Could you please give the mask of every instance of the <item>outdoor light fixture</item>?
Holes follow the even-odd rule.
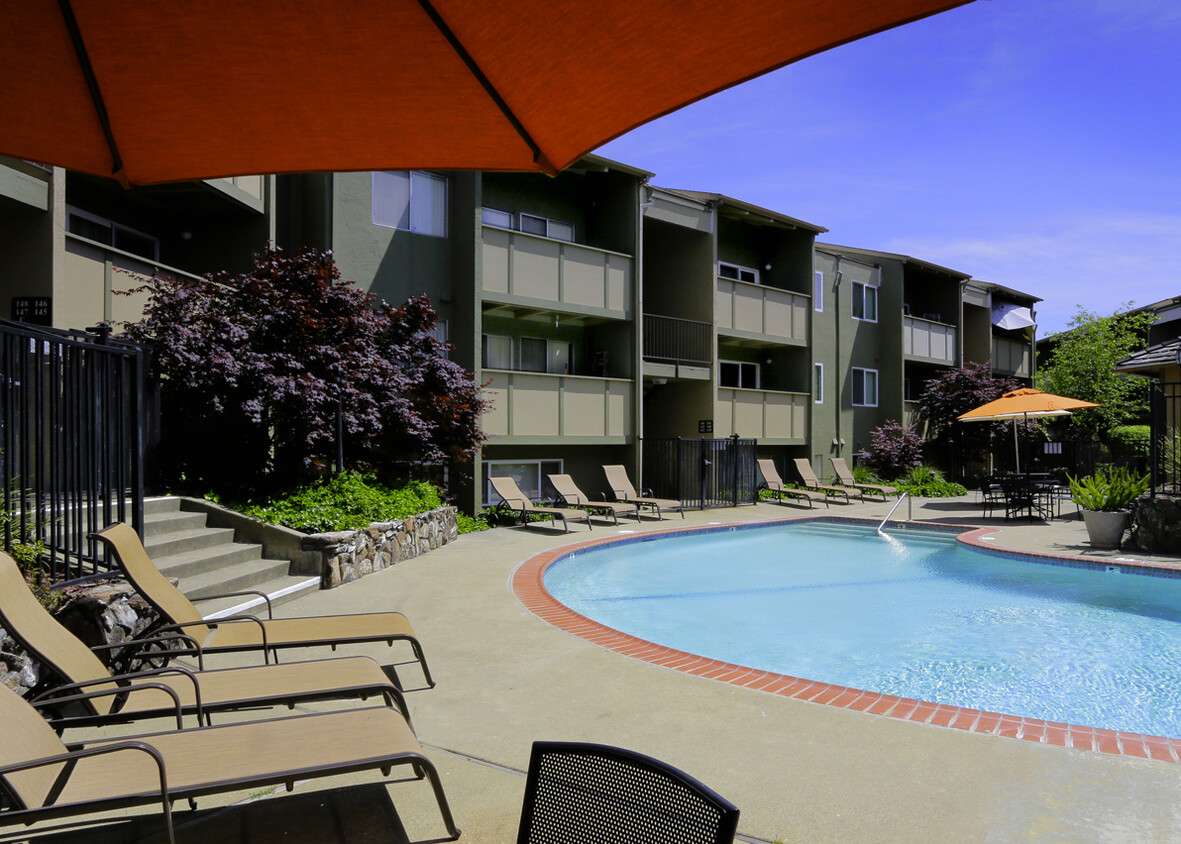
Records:
[[[1181,346],[1178,346],[1175,352],[1175,363],[1179,366],[1181,366]]]

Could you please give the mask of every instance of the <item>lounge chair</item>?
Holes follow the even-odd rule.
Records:
[[[809,460],[805,458],[795,458],[794,463],[803,484],[808,489],[822,493],[830,497],[836,497],[843,496],[847,504],[849,501],[849,493],[847,489],[836,486],[830,486],[822,485],[813,471]]]
[[[505,476],[488,478],[495,492],[501,497],[503,506],[509,510],[519,512],[523,524],[528,524],[530,515],[548,516],[552,524],[556,524],[556,519],[561,519],[566,532],[569,532],[569,521],[579,521],[586,522],[588,530],[592,529],[588,513],[583,510],[568,508],[560,508],[535,505],[520,489],[513,478]]]
[[[586,496],[568,474],[549,474],[548,478],[555,489],[562,497],[566,504],[584,507],[593,512],[597,511],[612,517],[615,524],[619,524],[619,515],[634,515],[639,522],[640,518],[638,508],[635,504],[601,501],[593,501]]]
[[[887,485],[857,483],[852,472],[847,465],[844,458],[829,457],[839,485],[858,490],[861,492],[863,500],[865,494],[881,495],[884,502],[889,495],[898,495],[898,490],[894,487]]]
[[[667,510],[674,510],[678,512],[685,518],[682,502],[678,500],[654,498],[650,496],[650,491],[645,491],[645,495],[638,495],[628,476],[626,469],[623,465],[603,465],[608,485],[616,500],[622,502],[653,510],[658,519],[663,519],[662,511]]]
[[[41,819],[74,818],[95,812],[154,804],[160,807],[170,842],[175,842],[171,805],[174,801],[283,783],[290,789],[296,781],[376,769],[387,777],[394,766],[410,766],[416,775],[428,777],[442,818],[452,840],[459,837],[438,773],[400,713],[385,707],[353,709],[120,738],[67,746],[37,711],[10,689],[0,687],[0,723],[4,723],[5,737],[0,746],[0,825],[35,822]]]
[[[782,500],[783,496],[802,499],[808,502],[810,509],[814,507],[814,502],[818,500],[824,502],[828,506],[828,498],[824,493],[811,490],[787,487],[782,480],[772,460],[768,459],[758,459],[757,463],[768,489],[776,493],[777,500]]]
[[[301,648],[359,643],[404,641],[409,644],[429,686],[435,686],[420,644],[407,618],[398,612],[365,613],[280,619],[241,615],[205,620],[191,601],[166,578],[152,562],[135,531],[125,523],[117,523],[92,536],[104,543],[130,583],[161,616],[161,625],[145,632],[152,633],[178,631],[195,638],[204,654],[262,650],[266,663],[274,656],[277,663],[279,649]]]
[[[533,744],[526,782],[517,844],[599,844],[603,842],[681,842],[697,844],[733,844],[740,812],[737,807],[689,775],[657,759],[625,749],[596,744],[538,741]]]
[[[384,697],[386,705],[397,705],[404,717],[409,718],[403,694],[373,659],[361,656],[285,664],[196,671],[175,666],[113,677],[96,655],[49,614],[28,589],[13,558],[0,551],[0,625],[61,682],[49,682],[28,700],[60,730],[70,726],[128,721],[175,715],[181,728],[181,715],[195,715],[198,723],[209,723],[209,713],[252,707],[290,705],[300,701]]]

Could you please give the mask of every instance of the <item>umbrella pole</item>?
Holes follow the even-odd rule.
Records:
[[[1016,473],[1020,474],[1020,455],[1017,429],[1016,425],[1017,421],[1015,417],[1013,420],[1013,432],[1015,452]]]

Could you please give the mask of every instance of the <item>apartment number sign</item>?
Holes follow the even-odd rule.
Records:
[[[713,434],[713,420],[699,420],[698,425],[698,430],[699,434]]]
[[[37,325],[48,326],[52,325],[51,297],[44,296],[38,297],[12,297],[12,320]]]

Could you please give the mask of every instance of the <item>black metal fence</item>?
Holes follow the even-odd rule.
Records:
[[[655,497],[679,499],[686,508],[702,509],[756,503],[757,497],[756,440],[733,437],[722,439],[644,439],[643,444],[643,484]]]
[[[1151,438],[1149,468],[1153,498],[1159,493],[1181,495],[1181,382],[1154,383],[1150,393],[1150,418]]]
[[[114,521],[126,521],[142,533],[147,422],[146,399],[146,350],[138,345],[100,334],[39,328],[0,319],[0,478],[4,485],[3,537],[5,550],[11,551],[15,543],[44,542],[45,557],[54,580],[75,579],[106,570],[107,564],[88,535]]]

